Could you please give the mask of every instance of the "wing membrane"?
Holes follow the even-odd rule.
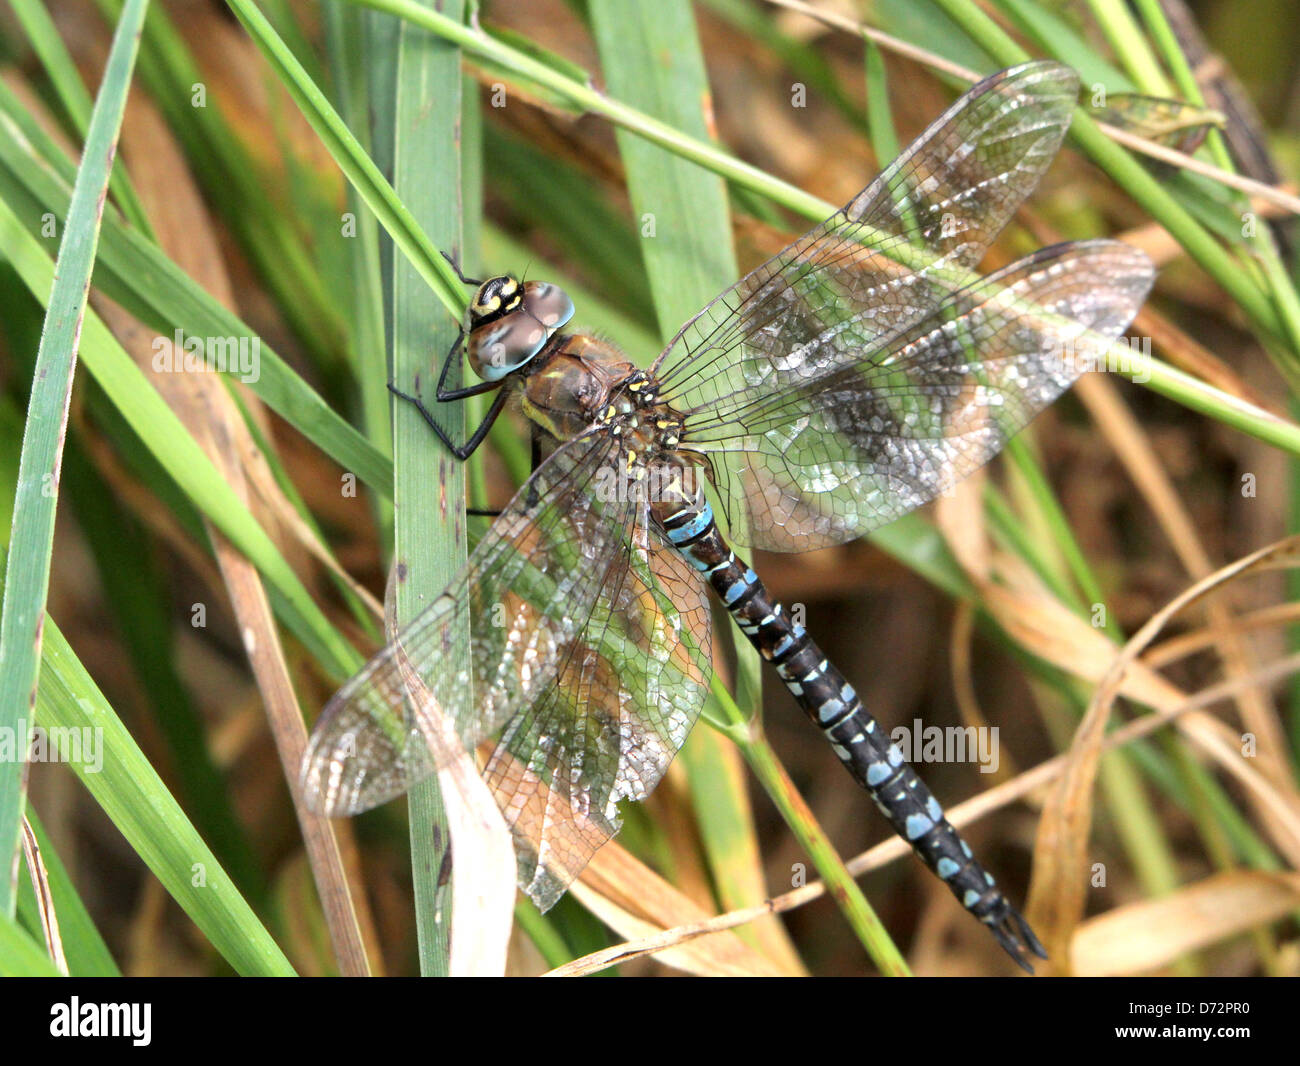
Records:
[[[619,536],[632,519],[632,505],[597,501],[588,488],[608,459],[609,443],[593,439],[574,442],[544,463],[484,536],[460,576],[330,700],[313,732],[301,779],[315,809],[330,816],[352,815],[393,798],[434,768],[406,705],[402,658],[412,665],[469,749],[498,730],[512,714],[538,697],[559,671],[563,647],[576,637],[600,589],[599,578],[619,546]]]
[[[858,355],[857,360],[785,393],[743,390],[719,401],[711,412],[687,421],[683,446],[732,454],[716,465],[724,506],[749,514],[749,541],[769,550],[797,551],[851,540],[934,498],[996,454],[1006,440],[1055,399],[1122,334],[1146,296],[1155,272],[1144,253],[1120,242],[1098,240],[1049,247],[951,295],[926,318]]]
[[[604,491],[618,467],[618,441],[595,437],[570,442],[550,456],[490,528],[457,580],[337,693],[314,728],[302,772],[303,791],[313,808],[332,817],[356,813],[391,799],[436,768],[410,707],[404,673],[413,669],[470,751],[485,741],[495,747],[484,774],[515,836],[522,884],[543,907],[551,905],[594,852],[618,827],[616,804],[623,797],[642,798],[658,781],[698,714],[708,683],[709,620],[701,579],[654,538],[645,502],[628,493]]]
[[[684,412],[705,410],[743,381],[748,387],[776,391],[803,384],[853,360],[879,337],[900,331],[926,315],[965,282],[952,279],[973,268],[1055,156],[1070,120],[1078,89],[1078,77],[1068,68],[1052,62],[1033,62],[998,73],[973,87],[847,206],[726,291],[688,323],[659,358],[661,393]]]
[[[515,832],[521,886],[544,912],[556,901],[594,852],[621,827],[616,804],[626,799],[643,800],[658,783],[695,722],[708,690],[711,622],[704,585],[698,574],[656,532],[642,509],[622,566],[611,567],[586,625],[553,686],[529,710],[510,721],[484,771]]]

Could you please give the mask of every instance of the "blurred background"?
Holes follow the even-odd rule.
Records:
[[[796,556],[759,553],[753,565],[780,599],[805,610],[807,626],[885,725],[993,725],[1000,739],[996,773],[965,761],[918,767],[947,808],[1066,752],[1112,655],[1161,608],[1199,579],[1289,533],[1296,499],[1295,386],[1293,211],[1282,201],[1144,158],[1163,195],[1189,212],[1282,323],[1261,322],[1149,209],[1151,196],[1070,143],[986,261],[992,268],[1055,240],[1114,235],[1146,249],[1161,269],[1155,292],[1133,331],[1169,369],[1164,388],[1111,375],[1075,390],[1036,421],[1018,458],[997,461],[977,487],[872,540]],[[266,677],[250,668],[238,605],[248,597],[209,523],[109,394],[83,371],[73,394],[47,609],[87,673],[276,946],[302,974],[339,971],[268,717]],[[154,0],[146,24],[105,226],[154,244],[387,457],[386,346],[394,344],[394,253],[275,70],[229,8],[216,0]],[[1297,974],[1296,765],[1300,723],[1288,670],[1213,704],[1195,730],[1165,728],[1103,760],[1094,785],[1064,795],[1057,844],[1039,832],[1052,783],[1030,779],[963,831],[1006,892],[1073,951],[1075,973]],[[645,262],[644,204],[611,123],[483,58],[466,57],[458,190],[433,169],[423,186],[401,167],[427,149],[412,139],[394,17],[347,4],[267,0],[258,7],[365,147],[417,213],[441,202],[438,225],[463,225],[466,272],[512,271],[563,283],[577,299],[577,318],[648,364],[689,308]],[[1110,90],[1101,120],[1294,196],[1300,156],[1300,7],[1283,1],[1118,4],[1011,0],[967,6],[1038,55],[1053,55],[1081,70],[1087,107],[1098,84]],[[843,204],[954,99],[962,83],[828,22],[760,0],[704,0],[691,6],[680,57],[654,54],[662,70],[702,55],[708,95],[693,94],[700,133],[769,176],[832,204]],[[241,493],[308,593],[355,649],[369,654],[379,633],[340,572],[381,601],[394,543],[392,505],[310,436],[305,406],[286,416],[257,386],[231,385],[239,429],[209,401],[175,394],[153,377],[185,426],[238,473]],[[617,842],[682,896],[645,919],[665,925],[753,905],[817,878],[806,852],[734,745],[703,723],[656,794],[632,810]],[[66,766],[34,765],[29,793],[60,881],[84,909],[68,922],[87,973],[206,974],[242,970],[152,867],[159,860]],[[120,0],[0,4],[5,94],[0,194],[31,228],[43,213],[24,172],[69,182],[47,153],[75,161],[84,126],[72,101],[98,87]],[[1226,679],[1248,677],[1287,655],[1294,618],[1286,571],[1252,574],[1168,621],[1110,720],[1139,720]],[[875,973],[877,968],[826,896],[701,943],[699,957],[628,962],[619,972]],[[1007,974],[1015,967],[910,856],[872,869],[858,883],[916,973]],[[339,828],[373,965],[389,973],[419,973],[404,803]],[[887,827],[772,676],[765,675],[761,718],[767,742],[837,852],[848,859],[889,838]],[[626,99],[640,68],[612,69],[618,13],[599,3],[493,0],[477,16],[507,48]],[[112,284],[97,269],[91,303],[124,348],[149,370],[151,337],[193,328],[194,297],[131,242],[104,237]],[[11,499],[43,308],[0,242],[0,484]],[[984,74],[1005,66],[939,3],[814,3],[821,15],[879,29]],[[570,895],[543,920],[520,905],[510,972],[534,973],[632,935]],[[747,271],[813,223],[797,209],[733,182],[727,189],[736,266]],[[480,505],[502,506],[527,466],[524,420],[508,413],[469,478]],[[282,625],[280,663],[309,724],[337,684],[318,650]],[[427,366],[441,359],[450,319],[431,292],[413,329],[428,327]],[[1169,50],[1181,50],[1206,99],[1189,102]],[[1075,892],[1077,913],[1053,915],[1051,900]],[[1168,98],[1145,110],[1124,92]],[[635,873],[621,906],[636,909]],[[636,105],[654,111],[653,85]]]

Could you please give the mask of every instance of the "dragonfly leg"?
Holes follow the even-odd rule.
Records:
[[[542,443],[540,432],[536,424],[530,421],[530,474],[536,472],[542,461],[541,449]],[[530,477],[528,494],[526,498],[526,507],[530,511],[538,505],[538,488]]]
[[[423,418],[445,446],[460,460],[466,460],[483,441],[491,427],[503,409],[509,394],[505,389],[500,391],[482,422],[463,445],[456,445],[447,433],[438,423],[420,398],[400,391],[390,383],[389,390],[396,396],[414,405]]]
[[[461,348],[466,330],[462,324],[458,330],[458,334],[448,353],[439,376],[435,395],[438,402],[451,402],[482,394],[500,387],[502,383],[498,381],[490,381],[463,388],[449,390],[445,388],[447,378],[452,365],[459,360]]]
[[[469,278],[463,274],[458,263],[449,253],[442,251],[441,253],[443,257],[450,265],[462,284],[476,288],[482,285],[482,280]]]

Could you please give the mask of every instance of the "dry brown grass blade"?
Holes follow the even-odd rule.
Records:
[[[25,814],[21,822],[22,853],[34,890],[43,936],[48,954],[59,972],[66,976],[69,971],[64,951],[55,907],[49,884],[48,873],[41,856],[38,842]]]
[[[716,839],[705,863],[706,848],[697,835],[690,841],[689,854],[700,856],[699,866],[706,883],[702,892],[683,889],[709,913],[719,906],[728,911],[762,905],[768,894],[763,852],[750,804],[736,803],[731,816],[741,821],[729,829],[723,842]],[[712,782],[705,793],[694,797],[694,805],[711,802],[710,796],[719,788],[738,798],[748,796],[747,765],[735,742],[714,729],[693,729],[679,755],[670,766],[665,782],[677,784],[683,798],[679,812],[659,812],[656,817],[660,824],[681,825],[683,835],[694,832],[695,818],[685,796],[689,788],[686,763],[706,762],[709,772],[701,779]],[[748,931],[750,942],[785,974],[807,976],[806,968],[784,924],[776,919],[757,920]],[[673,883],[682,886],[680,861],[674,860]],[[721,656],[720,640],[714,643],[715,659]]]
[[[254,567],[210,527],[213,543],[257,685],[262,693],[277,750],[294,794],[295,809],[312,864],[336,955],[343,973],[360,976],[372,972],[366,946],[377,942],[363,893],[349,890],[348,869],[357,867],[349,826],[334,826],[306,810],[297,794],[296,781],[308,738],[265,590]],[[127,158],[148,158],[150,181],[136,186],[165,251],[207,290],[228,306],[234,305],[230,285],[223,269],[220,248],[186,165],[163,122],[148,102],[136,93],[129,104],[121,142]],[[159,374],[153,370],[154,338],[118,306],[101,299],[97,306],[125,348],[135,358],[241,498],[248,499],[242,464],[233,458],[248,451],[248,430],[220,379],[210,374]]]
[[[996,569],[1001,574],[1014,574],[1013,584],[989,583],[981,588],[982,604],[1012,639],[1037,657],[1085,681],[1096,682],[1105,677],[1116,655],[1116,646],[1106,635],[1060,603],[1056,598],[1036,584],[1036,580],[1015,558],[998,554]],[[1180,702],[1185,696],[1177,687],[1139,663],[1123,680],[1122,694],[1138,702],[1161,707]]]
[[[694,926],[709,919],[708,913],[612,841],[602,847],[570,889],[577,899],[601,920],[627,938],[656,937],[666,929],[686,925]],[[693,937],[664,947],[658,958],[666,965],[700,976],[782,976],[787,974],[772,961],[752,948],[732,931],[703,940]],[[550,976],[576,976],[605,968],[609,963],[588,962],[587,956],[550,972]],[[760,907],[754,917],[771,911]]]
[[[942,532],[959,564],[977,584],[987,580],[991,564],[991,558],[982,502],[987,476],[987,467],[982,467],[959,483],[950,491],[940,495],[936,501],[934,512],[935,522]]]
[[[1179,725],[1184,734],[1244,786],[1248,798],[1256,809],[1262,824],[1292,866],[1300,867],[1300,807],[1292,793],[1277,789],[1269,779],[1244,759],[1242,734],[1233,731],[1224,722],[1209,716],[1189,716]]]
[[[686,945],[692,940],[738,927],[762,917],[795,909],[826,895],[826,887],[819,880],[754,906],[648,933],[643,937],[581,957],[551,972],[556,975],[576,975],[594,972],[607,966]],[[1130,722],[1112,732],[1103,742],[1103,752],[1119,748],[1199,710],[1235,696],[1240,689],[1253,685],[1271,685],[1300,672],[1300,652],[1261,668],[1254,676],[1223,681],[1172,707]],[[1063,776],[1070,760],[1062,754],[945,811],[950,822],[960,829],[1007,805],[1036,793]],[[855,878],[911,854],[910,845],[895,835],[848,861],[846,866]]]
[[[581,976],[650,955],[658,955],[667,963],[675,954],[682,960],[686,959],[684,952],[700,938],[723,934],[735,928],[796,907],[824,895],[824,888],[819,881],[756,906],[665,929],[656,929],[648,923],[641,923],[649,929],[635,939],[589,954],[548,972],[545,976]],[[714,973],[714,970],[701,971],[686,964],[677,967],[692,973]],[[626,923],[629,928],[637,923],[635,919]],[[634,935],[616,926],[627,936]]]
[[[956,605],[950,642],[950,656],[954,695],[963,725],[980,730],[988,730],[988,721],[980,706],[974,683],[972,653],[974,631],[975,609],[969,602],[959,601]],[[1005,782],[1015,777],[1018,772],[1016,765],[1009,753],[1004,751],[991,777],[992,782]]]
[[[1300,875],[1242,871],[1232,871],[1216,874],[1159,899],[1145,900],[1117,908],[1080,924],[1071,946],[1072,969],[1078,976],[1112,976],[1148,973],[1164,967],[1185,953],[1196,951],[1277,920],[1300,907]]]
[[[1144,663],[1154,669],[1160,669],[1211,647],[1219,638],[1219,633],[1209,628],[1201,628],[1177,635],[1155,646],[1141,657]],[[1277,604],[1235,616],[1232,621],[1232,629],[1242,634],[1285,626],[1300,622],[1300,601]]]
[[[1035,849],[1035,865],[1030,894],[1029,917],[1054,960],[1067,960],[1070,940],[1082,917],[1087,876],[1087,846],[1090,838],[1093,789],[1111,710],[1139,656],[1173,616],[1189,605],[1251,570],[1286,562],[1295,565],[1300,547],[1300,537],[1290,537],[1246,556],[1191,586],[1154,615],[1115,657],[1076,732],[1064,775],[1049,793],[1040,822]],[[1207,740],[1207,726],[1194,730],[1202,743]],[[1291,854],[1300,842],[1292,842]]]
[[[1202,544],[1194,523],[1170,481],[1150,441],[1118,394],[1114,384],[1102,375],[1085,375],[1076,392],[1123,464],[1192,579],[1204,579],[1215,569]],[[1245,689],[1237,701],[1243,725],[1259,739],[1259,767],[1276,788],[1291,792],[1300,801],[1291,777],[1284,726],[1271,702],[1259,691]],[[1221,656],[1227,676],[1245,676],[1256,666],[1249,648],[1232,627],[1230,605],[1218,596],[1206,602],[1205,611],[1211,628],[1216,634]]]

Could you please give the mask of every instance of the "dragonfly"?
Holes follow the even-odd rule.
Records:
[[[846,206],[724,292],[687,322],[648,369],[640,369],[611,343],[568,328],[575,306],[560,286],[505,274],[475,281],[468,320],[444,362],[436,394],[441,403],[496,392],[484,422],[462,443],[454,442],[419,397],[402,393],[460,459],[477,447],[511,395],[517,397],[546,453],[520,490],[489,526],[458,577],[331,698],[313,730],[300,775],[303,795],[327,816],[352,815],[394,798],[437,767],[411,710],[412,673],[471,752],[514,835],[520,887],[545,911],[620,827],[620,803],[642,800],[655,788],[701,712],[712,679],[710,588],[893,828],[1025,969],[1045,949],[848,682],[735,549],[803,551],[853,540],[938,496],[985,462],[1089,367],[1068,354],[1084,345],[1103,352],[1124,333],[1155,279],[1143,252],[1114,240],[1087,240],[1046,247],[986,277],[974,272],[987,249],[1057,155],[1080,87],[1071,68],[1039,60],[1002,71],[975,85]],[[462,388],[447,388],[448,369],[465,359],[480,381]],[[725,536],[717,520],[711,495],[728,521]]]

